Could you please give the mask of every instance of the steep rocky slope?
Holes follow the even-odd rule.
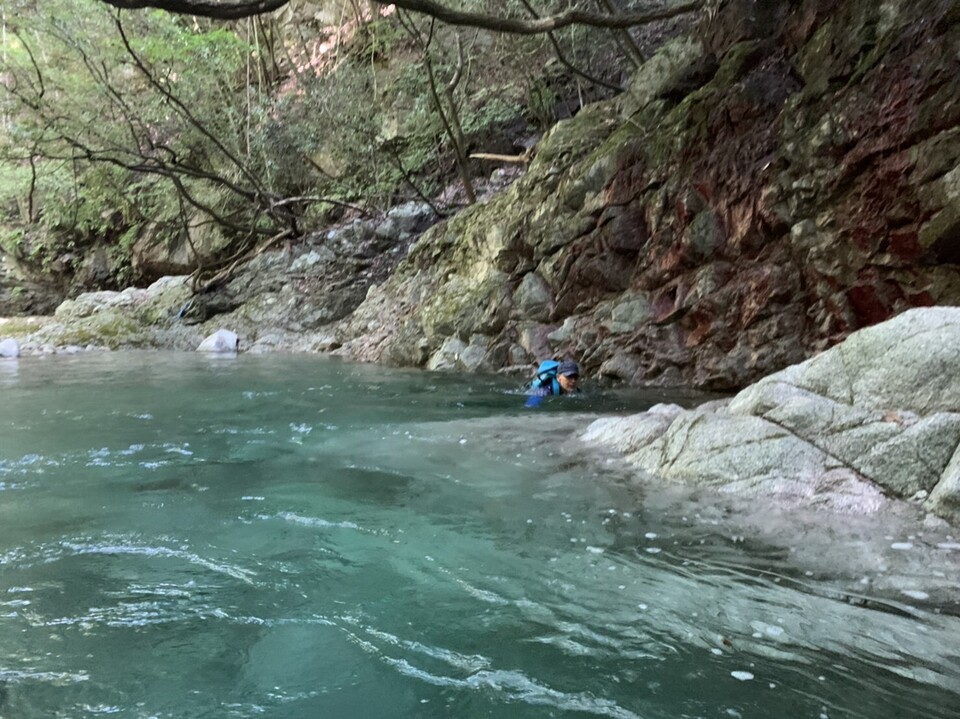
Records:
[[[439,225],[422,237],[386,284],[373,288],[353,315],[335,327],[345,355],[360,359],[439,368],[495,370],[554,354],[579,357],[588,372],[634,382],[722,389],[739,387],[838,342],[853,331],[915,306],[960,303],[960,8],[950,0],[867,2],[730,0],[692,36],[671,43],[643,67],[624,96],[589,107],[545,136],[526,175],[506,192]]]
[[[3,333],[18,337],[29,353],[70,345],[191,347],[220,325],[238,332],[241,349],[331,351],[360,360],[464,371],[528,370],[540,358],[567,354],[580,360],[588,374],[640,384],[679,385],[722,390],[738,388],[834,345],[852,332],[918,306],[960,304],[960,7],[952,0],[867,2],[863,0],[730,0],[704,16],[693,33],[668,42],[633,78],[628,93],[589,106],[558,124],[541,140],[524,175],[499,193],[416,236],[432,219],[398,233],[374,223],[353,223],[262,254],[224,286],[194,298],[183,280],[160,282],[153,290],[80,296],[46,322],[5,323]]]

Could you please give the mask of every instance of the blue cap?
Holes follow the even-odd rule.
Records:
[[[577,363],[572,360],[563,360],[559,365],[557,369],[557,375],[575,376],[579,377],[580,373]]]

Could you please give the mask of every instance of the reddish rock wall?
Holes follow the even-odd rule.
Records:
[[[341,331],[348,356],[426,364],[454,336],[482,360],[460,368],[491,370],[553,354],[578,357],[588,372],[636,383],[732,389],[803,359],[864,327],[916,306],[960,303],[960,10],[952,0],[912,2],[732,0],[698,28],[699,52],[664,71],[652,96],[645,89],[620,100],[614,120],[609,109],[574,119],[545,138],[533,166],[508,197],[464,214],[424,237],[392,280],[373,294]],[[403,319],[398,330],[377,319],[392,314]],[[531,300],[531,288],[541,288],[543,296]],[[442,366],[458,366],[453,355]]]
[[[592,273],[570,272],[555,321],[568,310],[583,311],[598,284],[613,291],[632,288],[650,296],[653,317],[628,339],[590,336],[569,349],[600,370],[611,357],[627,352],[636,362],[612,361],[604,370],[620,375],[619,367],[638,367],[629,380],[734,388],[841,340],[855,329],[882,321],[910,307],[960,303],[960,234],[955,177],[960,156],[960,64],[956,3],[922,2],[883,29],[884,13],[871,3],[770,3],[734,2],[712,23],[702,28],[706,49],[719,57],[718,75],[677,101],[686,105],[678,126],[659,126],[676,145],[664,163],[643,140],[624,160],[606,190],[606,205],[593,232],[581,240],[580,261],[605,252],[607,271],[588,260]],[[624,264],[632,263],[631,278],[624,280]]]

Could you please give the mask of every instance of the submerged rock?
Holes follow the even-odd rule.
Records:
[[[620,452],[634,466],[660,477],[760,496],[777,496],[795,504],[832,507],[846,512],[874,512],[891,498],[912,498],[941,516],[960,521],[960,384],[960,308],[914,309],[886,322],[853,334],[845,342],[809,360],[772,375],[747,388],[728,401],[684,411],[659,406],[633,417],[597,420],[582,435],[583,440]]]

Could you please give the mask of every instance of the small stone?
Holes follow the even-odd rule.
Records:
[[[224,353],[233,353],[237,352],[238,346],[238,336],[234,333],[225,329],[219,329],[209,336],[197,347],[197,351],[201,352]]]
[[[20,356],[20,347],[16,340],[11,338],[0,340],[0,358],[15,358]]]

